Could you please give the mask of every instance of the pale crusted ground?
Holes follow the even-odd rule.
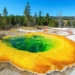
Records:
[[[0,75],[37,75],[37,74],[26,71],[21,70],[12,65],[11,63],[7,62],[1,62],[0,65]],[[53,71],[53,72],[45,74],[46,75],[75,75],[75,66],[68,68],[62,72],[57,71]],[[4,31],[0,31],[0,34],[11,35],[23,34],[27,32],[25,31],[24,30],[25,29],[24,27],[23,30],[24,31],[22,31],[18,30],[14,28],[14,29]],[[65,35],[65,36],[69,34],[70,33],[70,35],[74,35],[70,32],[68,30],[69,33],[65,32],[61,30],[54,29],[50,29],[47,33],[52,33],[61,35]],[[35,31],[34,27],[33,29],[31,28],[28,29],[28,28],[25,30],[30,30],[29,31],[34,29]],[[39,30],[37,31],[41,31],[43,30]],[[38,75],[43,75],[41,74],[40,74]],[[21,29],[23,28],[19,28],[20,29]],[[65,29],[64,28],[64,30],[65,30]],[[62,32],[63,32],[63,33],[62,34]]]

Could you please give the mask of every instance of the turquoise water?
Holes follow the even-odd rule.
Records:
[[[18,49],[19,50],[27,51],[35,53],[38,52],[43,52],[49,50],[54,47],[54,45],[53,41],[52,41],[49,39],[42,37],[44,36],[38,36],[34,35],[32,36],[28,37],[30,36],[17,36],[6,39],[3,40],[7,45]]]

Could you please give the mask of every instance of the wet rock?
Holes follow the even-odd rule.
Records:
[[[1,39],[5,36],[7,35],[3,34],[0,34],[0,39]]]

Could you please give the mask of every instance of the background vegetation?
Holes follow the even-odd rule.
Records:
[[[34,15],[31,15],[31,7],[29,3],[30,2],[27,2],[24,10],[24,15],[23,16],[19,15],[12,15],[14,14],[8,15],[8,13],[7,9],[5,6],[2,12],[1,14],[0,12],[0,29],[9,29],[13,27],[22,26],[31,26],[39,28],[37,27],[42,26],[58,27],[75,27],[75,17],[69,16],[62,16],[62,14],[60,13],[56,16],[50,16],[49,13],[46,13],[45,16],[43,16],[42,11],[39,11],[37,14],[35,11]]]

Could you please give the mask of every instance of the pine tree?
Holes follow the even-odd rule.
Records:
[[[48,12],[46,15],[46,19],[45,17],[46,21],[46,25],[49,25],[50,18]]]
[[[32,19],[30,13],[30,5],[28,1],[27,3],[24,10],[24,17],[25,15],[24,21],[27,26],[30,26],[31,25]]]
[[[37,23],[37,13],[35,11],[34,16],[34,25],[38,24]]]
[[[39,15],[38,20],[39,25],[42,25],[42,11],[39,11]]]
[[[6,7],[4,7],[3,12],[4,24],[3,28],[4,27],[6,30],[7,28],[7,19],[8,13]]]

